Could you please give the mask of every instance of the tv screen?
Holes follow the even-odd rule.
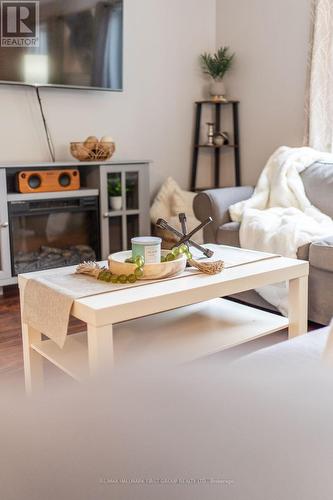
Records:
[[[116,90],[121,90],[123,86],[122,60],[123,56],[123,0],[41,0],[34,2],[1,2],[0,81],[8,83],[22,83],[36,85],[50,85],[72,87],[87,87]]]

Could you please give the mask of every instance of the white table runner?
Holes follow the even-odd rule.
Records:
[[[115,292],[129,288],[144,286],[161,281],[177,280],[201,273],[193,268],[187,268],[181,275],[161,280],[148,281],[140,280],[133,284],[117,284],[107,283],[88,276],[75,274],[72,268],[64,268],[57,270],[53,270],[37,277],[30,275],[24,289],[23,322],[28,324],[54,341],[62,348],[66,339],[70,314],[74,301],[81,298],[106,293]],[[226,268],[238,266],[257,261],[277,257],[274,255],[215,245],[205,245],[215,251],[214,256],[211,260],[224,260]],[[195,259],[198,256],[194,254]]]

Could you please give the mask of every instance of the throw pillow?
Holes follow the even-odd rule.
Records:
[[[155,224],[158,218],[162,218],[166,220],[174,227],[180,231],[181,229],[178,217],[178,214],[182,212],[186,213],[187,217],[188,231],[194,229],[200,222],[195,217],[193,210],[193,201],[196,193],[182,190],[175,180],[169,176],[161,187],[154,201],[150,211],[151,221]],[[171,233],[165,231],[161,234],[158,230],[158,235],[163,237],[163,239],[172,242],[176,242],[177,238]],[[193,240],[199,243],[203,243],[203,232],[201,231],[194,236]]]
[[[169,177],[164,182],[155,198],[150,210],[151,221],[155,224],[158,219],[161,218],[168,220],[172,214],[171,205],[172,207],[171,199],[176,190],[180,190],[180,188],[176,181],[173,178]]]

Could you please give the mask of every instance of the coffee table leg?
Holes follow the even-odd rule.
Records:
[[[95,374],[106,369],[111,369],[113,362],[113,329],[112,325],[101,326],[99,327],[87,324],[88,346],[89,368],[90,374]]]
[[[43,360],[41,355],[40,355],[30,347],[32,343],[40,341],[42,337],[42,334],[27,324],[23,322],[23,317],[24,289],[26,282],[25,280],[22,281],[19,276],[20,307],[21,311],[21,325],[22,337],[23,351],[24,365],[25,387],[27,393],[30,394],[35,391],[42,389],[44,380],[43,369]]]
[[[289,281],[289,338],[291,338],[306,333],[308,329],[308,276],[303,276]]]
[[[31,344],[41,340],[42,334],[30,326],[22,322],[22,334],[23,350],[24,364],[25,384],[26,392],[29,394],[43,388],[43,357],[31,348]]]

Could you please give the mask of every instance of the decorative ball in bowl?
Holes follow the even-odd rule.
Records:
[[[179,254],[174,260],[150,264],[145,264],[143,268],[144,273],[141,279],[144,280],[154,280],[172,277],[181,273],[185,270],[187,259],[184,254]],[[133,256],[131,251],[123,251],[121,252],[115,253],[109,256],[108,261],[109,269],[113,274],[120,275],[128,275],[133,274],[137,266],[136,265],[125,261]],[[171,251],[162,249],[161,254],[165,257]]]
[[[81,142],[70,142],[70,149],[72,156],[80,161],[104,161],[110,159],[115,151],[115,144],[112,137],[106,136],[99,140],[94,136],[89,136],[85,141]]]

